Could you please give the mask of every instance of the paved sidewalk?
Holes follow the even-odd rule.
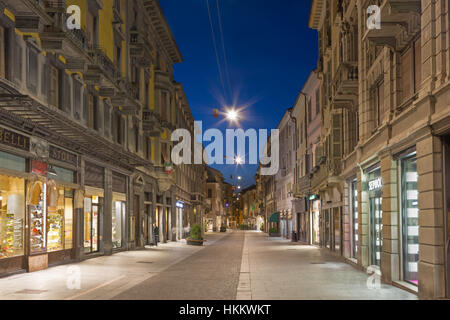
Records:
[[[246,244],[249,255],[248,267],[250,274],[249,280],[251,288],[251,298],[255,300],[323,300],[333,299],[342,300],[354,300],[393,299],[397,300],[410,299],[417,299],[416,295],[389,285],[381,284],[381,289],[368,289],[367,282],[369,275],[336,258],[324,250],[313,246],[302,245],[277,238],[270,238],[261,233],[249,232],[246,235]]]
[[[34,273],[24,273],[0,279],[0,300],[79,300],[109,299],[150,278],[158,275],[171,266],[202,250],[219,240],[225,235],[219,234],[208,234],[204,247],[187,246],[184,242],[171,242],[142,250],[121,252],[110,256],[104,256],[87,260],[82,262],[58,266]],[[73,276],[79,271],[81,282],[81,289],[68,289],[68,284],[73,287],[76,281],[71,281]]]
[[[234,300],[236,296],[241,265],[243,244],[245,233],[237,231],[238,232],[229,232],[218,241],[202,250],[195,253],[184,260],[168,268],[157,276],[142,282],[117,296],[113,299],[168,300]],[[212,236],[208,233],[207,237]]]

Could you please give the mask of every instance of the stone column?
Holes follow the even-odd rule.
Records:
[[[400,217],[399,213],[398,184],[398,178],[397,163],[388,153],[381,156],[381,174],[383,183],[382,192],[382,216],[383,230],[382,235],[383,243],[381,261],[381,268],[382,278],[385,282],[390,283],[393,281],[398,281],[400,278],[400,273],[399,232],[399,221]]]
[[[112,193],[112,172],[109,168],[105,168],[105,188],[104,193],[103,216],[103,235],[104,255],[111,255],[112,253]]]
[[[417,142],[417,160],[419,203],[419,264],[418,268],[419,286],[419,296],[422,298],[439,298],[445,296],[445,264],[444,241],[444,221],[443,198],[443,186],[442,143],[439,137],[429,135]]]

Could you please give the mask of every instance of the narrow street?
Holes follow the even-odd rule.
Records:
[[[106,299],[182,300],[218,300],[251,299],[255,300],[304,299],[417,299],[416,296],[398,288],[383,284],[377,289],[368,289],[367,284],[368,275],[339,260],[322,250],[315,247],[296,244],[277,238],[268,238],[264,233],[236,231],[229,231],[225,234],[214,233],[206,236],[207,241],[204,247],[194,247],[181,243],[169,243],[144,250],[118,253],[112,256],[95,258],[79,263],[54,267],[39,272],[22,274],[0,279],[0,299],[18,300],[23,299],[100,300]],[[73,271],[78,269],[80,277],[80,288],[74,288],[72,277],[78,273]]]

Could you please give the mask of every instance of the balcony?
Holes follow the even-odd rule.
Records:
[[[148,110],[144,111],[143,112],[143,127],[144,135],[148,137],[159,137],[162,131],[160,124],[159,117],[155,112]]]
[[[66,11],[65,1],[45,1],[45,9],[47,13],[53,20],[51,24],[45,26],[42,32],[40,32],[41,45],[44,51],[45,50],[51,51],[71,57],[81,57],[88,58],[87,53],[89,46],[88,36],[83,29],[68,29],[66,23],[69,17]]]
[[[294,189],[295,197],[303,197],[308,195],[311,185],[309,174],[299,179],[297,184],[295,184]]]
[[[379,46],[387,45],[396,51],[402,51],[420,30],[421,26],[421,0],[385,0],[380,8],[381,12],[381,29],[368,29],[364,35],[363,40],[368,40]]]
[[[171,88],[173,84],[173,79],[172,75],[168,72],[164,72],[160,70],[156,70],[155,73],[155,87],[161,89],[165,89],[167,90]]]
[[[328,167],[329,166],[324,165],[320,165],[317,172],[313,174],[311,178],[310,183],[311,190],[315,190],[319,188],[321,184],[323,184],[327,179],[329,174]]]
[[[119,147],[110,140],[99,135],[97,131],[90,129],[71,118],[68,114],[56,108],[41,104],[37,101],[26,95],[22,95],[14,86],[6,80],[0,78],[0,119],[14,125],[18,130],[44,138],[50,142],[58,145],[62,145],[73,150],[77,150],[79,153],[101,158],[111,163],[130,168],[130,169],[148,164],[149,162],[134,154]]]
[[[132,30],[130,33],[130,55],[133,60],[140,66],[145,68],[150,67],[152,62],[150,57],[152,56],[152,46],[148,41],[145,34],[136,30]]]
[[[347,64],[341,63],[337,70],[332,84],[333,102],[338,105],[343,103],[350,104],[348,103],[357,104],[359,83],[358,82],[358,67],[356,63],[352,64]]]
[[[16,0],[2,0],[4,6],[13,12],[16,13],[15,18],[15,28],[22,32],[41,32],[45,25],[51,24],[53,20],[46,12],[45,7],[45,0],[24,0],[20,1]],[[0,5],[2,13],[3,11],[3,6]]]
[[[123,114],[130,115],[136,115],[138,110],[139,110],[139,106],[134,101],[130,99],[126,96],[122,94],[118,94],[111,97],[111,104],[116,108]]]

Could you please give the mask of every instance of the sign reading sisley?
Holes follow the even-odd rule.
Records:
[[[370,191],[377,190],[382,188],[382,180],[381,178],[377,178],[377,179],[372,180],[368,182],[369,190]]]

